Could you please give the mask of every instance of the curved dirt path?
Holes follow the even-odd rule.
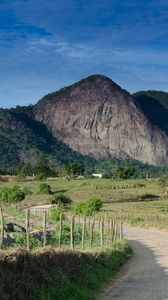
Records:
[[[133,257],[124,269],[115,284],[108,288],[107,289],[104,295],[103,295],[98,299],[103,300],[109,300],[113,299],[122,300],[168,300],[168,233],[153,230],[149,230],[140,228],[126,228],[125,231],[125,236],[129,241],[134,253]]]

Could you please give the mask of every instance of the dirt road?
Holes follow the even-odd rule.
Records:
[[[153,230],[149,230],[138,228],[126,228],[125,231],[125,236],[129,241],[134,253],[133,257],[127,265],[119,278],[116,283],[116,284],[110,287],[106,290],[105,294],[100,297],[101,300],[109,300],[113,299],[122,300],[168,300],[168,233]]]

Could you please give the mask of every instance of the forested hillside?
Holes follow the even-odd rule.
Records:
[[[134,94],[133,95],[143,112],[150,121],[152,124],[156,125],[168,134],[168,93],[160,91],[142,91]]]

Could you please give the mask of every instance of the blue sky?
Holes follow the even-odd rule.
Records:
[[[13,107],[17,105],[26,105],[37,102],[41,97],[47,93],[68,85],[92,74],[105,74],[130,92],[151,89],[168,91],[168,0],[162,0],[88,0],[63,0],[59,1],[53,0],[0,0],[0,107]]]

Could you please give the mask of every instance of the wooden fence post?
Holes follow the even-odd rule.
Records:
[[[70,235],[70,239],[71,247],[73,250],[74,246],[74,216],[72,216],[71,218],[71,222]]]
[[[43,216],[43,247],[47,246],[46,245],[46,219],[47,213],[48,212],[44,211]]]
[[[62,215],[60,212],[60,223],[59,236],[59,247],[61,247],[62,237]]]
[[[119,236],[120,240],[123,238],[122,229],[122,222],[121,219],[119,224],[120,226],[119,232]]]
[[[103,231],[104,224],[103,220],[101,220],[100,225],[100,246],[103,247],[103,237],[104,229]]]
[[[91,225],[90,234],[90,245],[92,248],[93,243],[93,239],[94,225],[95,221],[94,218]]]
[[[90,231],[90,218],[88,218],[88,225]]]
[[[86,223],[86,219],[85,216],[83,220],[82,233],[82,249],[84,249],[85,239]]]
[[[109,221],[107,218],[106,227],[106,247],[108,245],[109,235]]]
[[[114,223],[114,229],[113,242],[116,240],[117,236],[117,224],[115,220]]]
[[[122,240],[124,238],[123,227],[123,222],[121,222],[121,228],[122,236]]]
[[[113,218],[112,225],[112,234],[111,232],[112,236],[111,235],[112,239],[112,244],[114,241],[115,235],[114,237],[115,233],[115,222]]]
[[[98,227],[100,230],[100,227],[101,217],[99,217],[98,223]]]
[[[27,251],[31,250],[30,249],[30,239],[29,224],[29,218],[30,212],[28,208],[26,211],[26,237]]]
[[[110,223],[110,241],[112,245],[113,242],[113,222],[111,218]]]
[[[4,241],[4,220],[2,207],[0,207],[0,213],[1,225],[1,229],[0,244],[0,249],[2,249]]]
[[[118,224],[119,226],[118,221],[117,219],[115,224],[116,224],[115,230],[116,228],[115,232],[116,230],[115,236],[115,240],[117,240],[119,236],[119,228]]]

